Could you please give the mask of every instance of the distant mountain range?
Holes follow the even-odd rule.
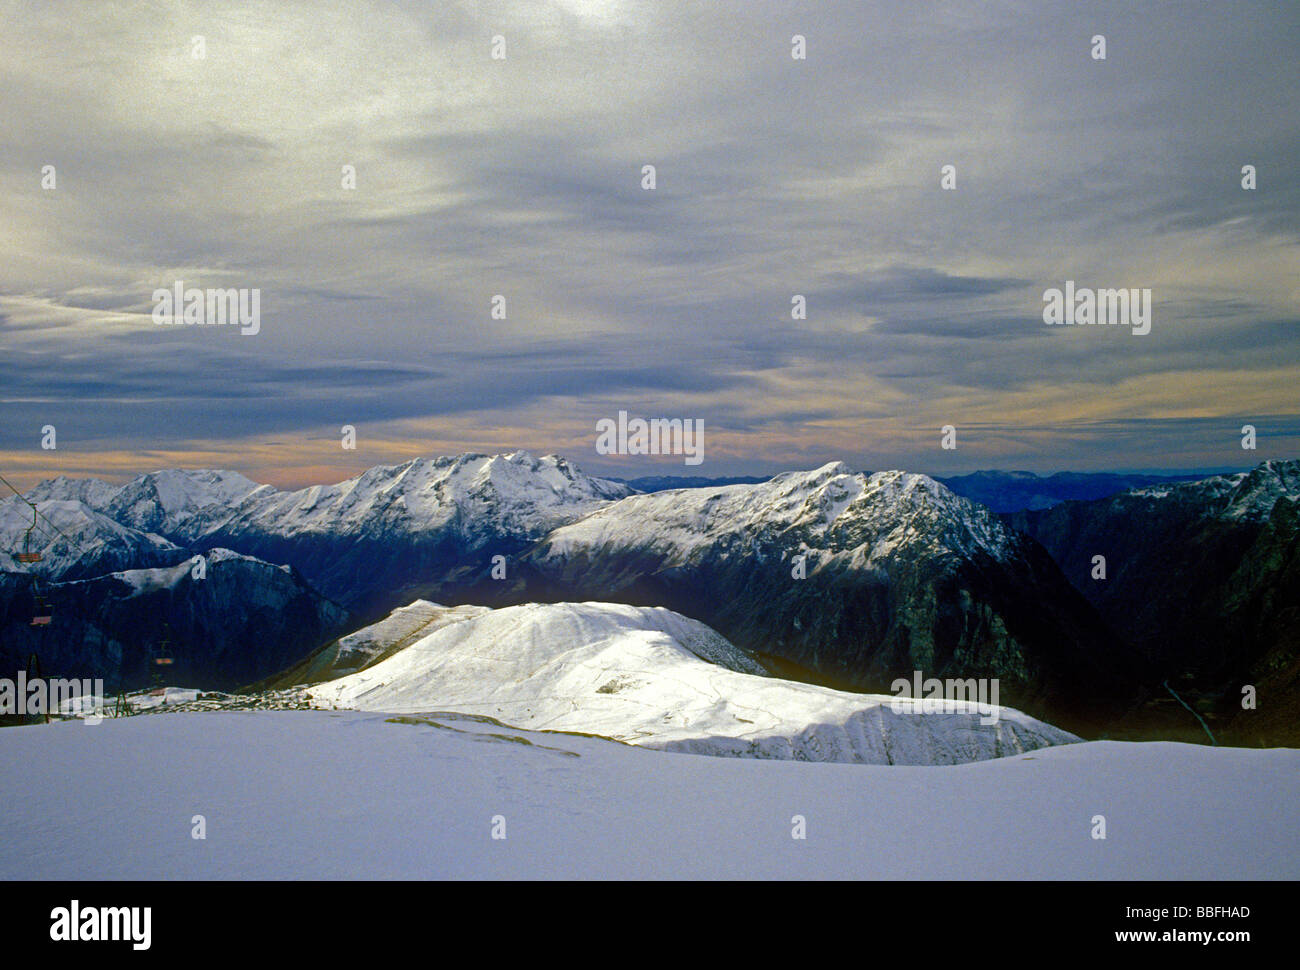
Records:
[[[999,513],[1005,513],[1048,508],[1067,501],[1084,501],[1098,499],[1132,489],[1205,478],[1206,474],[1131,474],[1060,472],[1045,477],[1029,472],[980,471],[969,474],[938,479],[955,492],[980,503]]]
[[[345,635],[415,600],[494,607],[588,599],[667,608],[708,624],[774,673],[851,689],[883,690],[895,676],[998,677],[1005,702],[1083,732],[1103,730],[1129,713],[1175,702],[1164,683],[1185,689],[1223,725],[1244,677],[1261,686],[1276,713],[1300,693],[1294,671],[1297,462],[1268,462],[1253,471],[1186,483],[1165,480],[1103,497],[999,515],[927,476],[895,471],[861,474],[838,462],[765,480],[636,492],[630,484],[586,475],[562,458],[519,453],[421,459],[375,468],[340,484],[282,491],[225,471],[162,471],[120,485],[62,478],[40,483],[27,495],[58,529],[36,532],[44,561],[25,565],[13,559],[31,522],[31,508],[14,498],[0,503],[0,661],[17,666],[35,648],[47,667],[70,676],[118,675],[138,687],[156,642],[172,629],[194,683],[218,688],[267,678],[299,665],[303,680],[323,671],[345,672],[353,654]],[[1030,476],[979,473],[953,480],[966,490],[1003,488],[1003,497],[1097,491],[1129,484],[1133,476]],[[26,620],[43,588],[58,620],[33,629]],[[188,564],[196,553],[211,557],[208,579],[190,579]],[[1107,581],[1088,579],[1093,554],[1107,555]],[[1288,731],[1262,712],[1242,723]]]
[[[1214,473],[1140,474],[1062,472],[1046,476],[1024,471],[978,471],[966,475],[934,478],[956,493],[986,506],[995,512],[1004,513],[1047,508],[1065,501],[1092,500],[1136,488],[1169,483],[1200,480]],[[770,480],[771,476],[761,477],[747,476],[711,478],[687,476],[650,476],[632,479],[615,479],[640,492],[652,492],[683,488],[704,488],[735,484],[757,484]]]
[[[410,600],[404,590],[476,565],[473,553],[514,555],[552,529],[612,500],[633,494],[627,486],[582,474],[562,458],[516,454],[419,459],[392,466],[379,466],[343,483],[284,492],[228,471],[160,471],[116,487],[93,479],[60,478],[39,484],[26,495],[63,534],[54,537],[43,525],[45,560],[28,570],[51,579],[83,578],[131,566],[170,565],[206,548],[227,547],[268,562],[293,564],[323,594],[353,609],[378,614]],[[32,517],[27,507],[13,498],[0,504],[0,542],[6,550],[16,550]],[[2,553],[0,569],[18,569],[10,553]]]

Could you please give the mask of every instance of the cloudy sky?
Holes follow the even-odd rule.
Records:
[[[1300,3],[977,2],[522,0],[516,2],[0,3],[0,468],[23,484],[58,473],[119,477],[163,467],[232,467],[279,486],[341,480],[372,464],[467,451],[561,452],[589,470],[613,474],[744,474],[814,466],[830,460],[943,474],[982,468],[1058,470],[1244,467],[1262,458],[1300,455]],[[1043,291],[1070,278],[1081,286],[1152,288],[1152,331],[1043,325]],[[703,420],[706,461],[596,455],[595,422],[618,413]],[[180,280],[187,286],[260,289],[261,330],[155,325],[153,293]],[[1258,452],[1240,449],[1241,424],[1258,426]],[[942,425],[958,427],[957,450],[940,449]],[[807,320],[790,319],[793,294],[807,297]],[[57,450],[40,449],[42,426],[57,427]],[[957,191],[941,189],[940,168],[956,166]],[[356,450],[340,447],[342,425],[357,427]],[[1243,191],[1241,169],[1254,164],[1259,188]],[[806,36],[806,60],[791,58],[792,35]],[[1106,36],[1106,60],[1090,57],[1094,34]],[[490,316],[493,295],[506,296],[506,320]],[[656,189],[641,188],[645,164],[656,166]],[[355,166],[356,189],[342,188],[343,165]]]

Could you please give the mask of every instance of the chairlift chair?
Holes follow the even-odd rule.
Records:
[[[41,594],[38,587],[34,595],[33,615],[30,622],[30,626],[49,626],[52,620],[52,610],[49,601]]]
[[[170,640],[167,634],[168,630],[164,634],[163,638],[159,641],[156,655],[153,658],[153,663],[157,666],[170,666],[175,662],[170,649]]]
[[[39,562],[43,559],[41,553],[31,549],[31,534],[36,525],[36,508],[33,504],[33,524],[25,531],[22,551],[15,554],[15,559],[21,563],[34,563]]]

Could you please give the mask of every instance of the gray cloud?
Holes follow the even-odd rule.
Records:
[[[73,439],[128,451],[226,441],[235,465],[244,442],[306,436],[351,420],[403,433],[401,422],[454,423],[461,443],[474,444],[475,426],[521,428],[519,446],[544,449],[620,406],[702,416],[730,438],[727,472],[839,457],[861,423],[864,452],[919,468],[928,458],[913,430],[946,415],[982,429],[959,458],[974,465],[1216,464],[1217,419],[1254,409],[1291,437],[1300,359],[1300,141],[1295,123],[1300,7],[1261,1],[1217,6],[998,0],[970,5],[759,1],[663,5],[629,0],[554,0],[548,3],[126,4],[68,16],[41,3],[7,3],[1,46],[0,224],[8,256],[0,271],[0,395],[6,415],[0,448],[27,447],[32,422],[55,421]],[[1041,324],[1041,291],[1068,278],[1085,285],[1153,287],[1157,303],[1152,334],[1058,332]],[[259,336],[155,328],[148,320],[151,292],[180,278],[191,285],[260,287],[264,319]],[[1060,416],[1068,387],[1092,405],[1072,420]],[[957,166],[957,192],[939,190],[939,167]],[[1108,36],[1107,61],[1087,57],[1094,33]],[[808,37],[808,60],[790,60],[791,34]],[[790,319],[791,294],[808,297],[808,320]],[[1259,189],[1240,189],[1241,165],[1257,165]],[[57,165],[59,189],[39,189],[43,164]],[[657,166],[657,191],[640,190],[641,165]],[[506,321],[487,315],[496,293],[510,300]],[[487,56],[493,34],[507,37],[506,61]],[[208,58],[190,58],[190,36],[205,34]],[[340,189],[342,165],[357,167],[357,190]]]

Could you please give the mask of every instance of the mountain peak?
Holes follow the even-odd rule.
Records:
[[[1270,459],[1262,462],[1248,472],[1235,476],[1238,480],[1227,501],[1224,514],[1231,518],[1261,520],[1267,518],[1280,497],[1300,495],[1300,460]]]
[[[813,469],[790,471],[779,473],[763,484],[772,484],[779,483],[784,486],[807,487],[817,487],[833,479],[857,474],[844,461],[834,460]]]
[[[826,463],[807,474],[813,477],[821,478],[842,475],[850,475],[855,474],[854,470],[844,462],[839,460],[835,460]]]

